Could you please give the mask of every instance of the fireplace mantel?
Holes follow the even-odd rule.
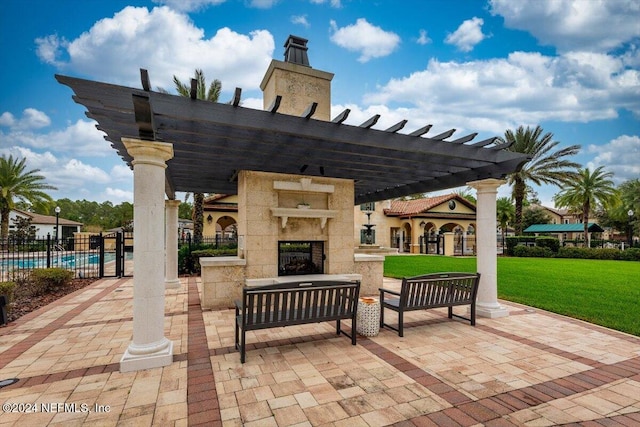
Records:
[[[286,191],[299,191],[313,193],[323,193],[330,194],[334,193],[335,189],[335,185],[330,185],[313,183],[311,178],[301,178],[297,181],[274,181],[273,184],[275,190]]]
[[[319,218],[321,222],[321,227],[323,230],[329,218],[333,218],[337,216],[338,212],[337,210],[313,209],[285,208],[271,208],[272,214],[277,217],[281,217],[281,224],[282,228],[285,228],[288,220],[288,218]]]

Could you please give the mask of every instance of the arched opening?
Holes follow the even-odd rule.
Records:
[[[237,224],[234,218],[227,216],[222,216],[217,220],[216,225],[216,238],[221,239],[225,241],[235,241],[237,238]]]
[[[412,230],[411,224],[407,222],[407,223],[403,224],[402,228],[403,232],[403,241],[402,252],[410,253],[411,251],[411,228]]]

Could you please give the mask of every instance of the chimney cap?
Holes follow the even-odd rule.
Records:
[[[289,36],[284,45],[285,49],[285,62],[288,62],[310,67],[307,52],[308,49],[306,45],[308,40],[299,36],[289,35]]]

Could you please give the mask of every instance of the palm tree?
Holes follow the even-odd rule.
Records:
[[[203,71],[196,68],[194,78],[197,83],[196,95],[198,99],[214,102],[218,101],[221,90],[221,84],[220,80],[216,79],[207,87]],[[201,242],[203,237],[204,213],[204,193],[194,193],[193,197],[194,201],[192,218],[194,227],[193,237],[195,242]],[[191,86],[180,81],[178,77],[174,75],[173,80],[177,91],[181,96],[190,97]]]
[[[40,204],[53,201],[49,195],[43,192],[43,190],[55,190],[56,188],[43,182],[45,178],[37,173],[41,170],[37,169],[25,172],[26,164],[26,159],[14,159],[12,155],[7,158],[3,155],[0,159],[0,238],[3,243],[8,237],[10,211],[15,208],[15,201],[16,199],[33,204]]]
[[[575,177],[567,182],[565,187],[553,198],[557,207],[570,207],[580,205],[582,206],[582,218],[584,226],[584,240],[588,248],[589,246],[588,226],[590,210],[596,207],[598,203],[607,206],[614,206],[619,200],[618,193],[612,181],[613,173],[604,171],[601,165],[592,172],[588,168],[580,169]]]
[[[513,220],[515,213],[514,206],[509,198],[505,197],[497,198],[496,214],[497,212],[497,220],[500,225],[502,233],[502,243],[504,249],[505,239],[505,232],[508,226]]]
[[[553,133],[547,133],[542,136],[543,130],[539,125],[534,129],[519,126],[515,133],[510,130],[506,130],[504,138],[498,138],[503,142],[513,143],[506,150],[520,153],[529,154],[531,158],[520,170],[509,175],[506,182],[512,186],[512,197],[515,202],[515,228],[518,235],[522,235],[522,213],[523,201],[525,199],[528,180],[538,185],[545,184],[551,184],[559,186],[576,173],[571,169],[578,169],[580,164],[567,160],[565,157],[577,154],[580,148],[579,144],[553,151],[559,142],[553,140]]]

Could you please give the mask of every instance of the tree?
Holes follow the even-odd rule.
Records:
[[[205,78],[202,69],[196,69],[194,77],[197,83],[197,99],[206,100],[212,102],[217,102],[221,91],[221,82],[216,78],[207,89]],[[193,237],[195,242],[202,242],[204,221],[204,193],[194,193],[193,216],[192,215],[194,229],[194,233]],[[191,86],[182,82],[174,74],[173,79],[177,91],[181,96],[190,97],[190,90]]]
[[[550,217],[545,210],[539,206],[535,205],[529,207],[524,210],[523,215],[522,224],[523,230],[534,224],[547,224],[551,221]]]
[[[595,209],[599,203],[605,207],[610,206],[615,206],[618,202],[618,192],[615,188],[612,179],[613,173],[604,171],[602,165],[591,172],[588,168],[580,169],[575,177],[567,182],[564,188],[553,198],[556,206],[561,207],[582,206],[582,213],[584,240],[589,248],[589,238],[588,229],[589,217],[591,209]]]
[[[505,233],[509,224],[513,221],[515,214],[515,209],[510,199],[505,197],[497,198],[497,204],[496,208],[497,220],[500,225],[502,233],[502,237],[503,245],[504,246],[505,237]]]
[[[577,154],[580,148],[579,144],[553,151],[560,142],[553,140],[553,133],[547,133],[542,136],[543,130],[539,125],[534,129],[519,126],[515,133],[511,130],[506,130],[504,138],[498,138],[503,142],[513,143],[506,150],[530,155],[531,159],[518,171],[509,175],[507,179],[508,184],[512,186],[512,197],[515,202],[515,228],[518,235],[522,235],[523,225],[523,201],[526,197],[528,181],[538,185],[545,184],[560,185],[576,174],[573,169],[580,168],[579,164],[566,159],[566,157]]]
[[[25,171],[26,167],[26,158],[16,159],[11,155],[7,158],[4,156],[0,157],[0,217],[1,215],[0,239],[4,242],[8,238],[9,222],[9,217],[11,210],[15,208],[15,204],[18,200],[35,204],[52,203],[51,197],[42,190],[55,190],[55,187],[44,183],[45,177],[38,175],[39,169]]]

